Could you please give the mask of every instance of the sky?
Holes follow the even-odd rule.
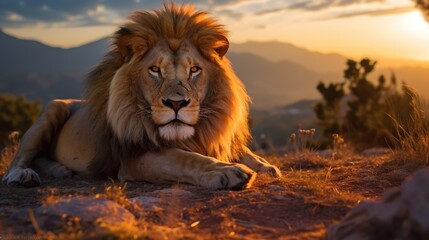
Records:
[[[208,12],[219,20],[230,32],[230,42],[263,41],[273,41],[286,42],[312,50],[327,53],[337,53],[350,57],[358,58],[366,56],[377,58],[408,59],[413,60],[429,61],[429,25],[411,0],[249,0],[176,0],[176,3],[193,3],[197,8]],[[67,48],[81,45],[110,35],[124,22],[127,15],[134,10],[159,8],[164,1],[150,0],[0,0],[0,28],[7,33],[21,38],[37,40],[49,45]]]

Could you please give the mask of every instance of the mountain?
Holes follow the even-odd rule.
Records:
[[[345,64],[347,58],[338,54],[325,54],[308,50],[304,48],[298,47],[288,43],[272,42],[245,42],[247,43],[232,44],[231,49],[236,52],[243,53],[251,53],[257,55],[274,62],[285,60],[301,65],[316,72],[323,73],[335,73],[344,68]]]
[[[244,83],[249,93],[253,100],[253,107],[260,108],[265,108],[275,106],[279,106],[305,98],[316,99],[319,97],[315,86],[324,76],[329,79],[329,75],[319,74],[312,71],[302,66],[285,60],[277,62],[272,62],[250,53],[237,53],[233,51],[227,54],[233,65],[234,70]]]
[[[0,76],[2,80],[0,87],[0,92],[7,92],[41,100],[46,102],[54,98],[76,98],[81,96],[83,81],[88,70],[97,63],[108,50],[108,39],[104,39],[74,48],[66,49],[50,47],[36,41],[19,39],[0,32],[0,51],[5,54],[0,54]],[[253,101],[253,106],[259,108],[266,108],[277,106],[303,98],[318,98],[315,88],[316,84],[321,78],[323,74],[316,73],[298,64],[285,60],[274,62],[269,61],[262,57],[249,53],[238,53],[231,50],[228,55],[238,76],[242,79]]]
[[[47,46],[39,42],[31,40],[24,40],[13,37],[1,31],[0,32],[0,46],[1,52],[0,56],[1,72],[2,75],[9,75],[26,73],[31,72],[57,74],[82,73],[86,72],[93,64],[97,62],[108,47],[106,38],[104,39],[75,48],[66,49]]]
[[[315,51],[311,51],[305,48],[299,47],[288,43],[278,42],[251,42],[239,43],[232,43],[231,48],[233,51],[241,53],[251,53],[271,61],[277,62],[278,61],[285,60],[302,65],[316,72],[323,73],[338,73],[346,67],[346,60],[350,57],[343,56],[339,54],[331,53],[322,53]],[[404,59],[377,58],[372,60],[378,60],[378,68],[385,69],[394,68],[394,69],[407,67],[408,68],[412,67],[417,68],[429,68],[429,61],[423,61]],[[372,54],[366,54],[370,57]]]
[[[262,43],[254,42],[236,44],[232,43],[228,56],[237,74],[244,83],[253,101],[252,107],[262,109],[285,105],[303,99],[317,99],[321,97],[316,90],[317,83],[321,80],[326,82],[341,81],[346,58],[337,54],[324,54],[307,50],[287,43],[271,42]],[[109,42],[106,38],[77,47],[66,49],[48,46],[36,41],[18,39],[0,31],[0,93],[9,93],[25,96],[32,99],[41,99],[44,103],[55,98],[77,98],[81,96],[86,73],[98,62],[109,49]],[[378,70],[369,77],[376,79],[380,73],[388,75],[393,71],[399,81],[405,81],[425,97],[429,97],[429,87],[427,83],[429,75],[429,68],[415,67],[398,67],[391,70],[387,68]]]
[[[24,96],[31,99],[38,99],[45,103],[56,98],[77,98],[81,97],[85,75],[102,57],[108,48],[108,43],[107,39],[103,39],[75,48],[65,49],[48,46],[36,41],[18,39],[0,31],[0,72],[0,93],[10,93]]]

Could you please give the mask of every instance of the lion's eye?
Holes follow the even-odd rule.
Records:
[[[192,66],[190,69],[190,76],[193,77],[197,76],[201,71],[201,68],[197,66]]]
[[[161,72],[159,67],[155,66],[151,66],[149,69],[149,73],[154,76],[159,77],[160,73]]]

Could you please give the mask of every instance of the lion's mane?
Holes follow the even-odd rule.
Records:
[[[196,11],[192,6],[164,5],[163,9],[155,11],[137,11],[130,16],[127,23],[114,35],[112,48],[101,63],[88,75],[85,93],[88,115],[88,119],[93,125],[97,156],[92,161],[90,169],[99,175],[115,177],[122,161],[131,161],[148,151],[161,151],[168,148],[176,147],[216,158],[222,161],[230,162],[239,160],[246,150],[246,146],[250,136],[248,124],[248,110],[249,98],[241,82],[232,70],[230,63],[224,55],[229,47],[225,29],[204,12]],[[149,116],[150,107],[142,95],[142,92],[138,85],[130,80],[124,80],[119,87],[111,88],[112,80],[117,72],[129,59],[131,53],[143,55],[161,39],[169,39],[186,40],[190,42],[197,48],[201,55],[214,64],[216,68],[209,73],[208,91],[200,107],[200,114],[198,122],[195,126],[195,133],[192,138],[181,141],[167,141],[160,138],[157,127]],[[115,101],[116,117],[113,123],[109,119],[107,108],[109,101]]]

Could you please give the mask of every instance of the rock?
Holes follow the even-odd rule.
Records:
[[[135,197],[130,199],[131,203],[134,203],[145,210],[147,209],[149,210],[160,204],[161,200],[160,199],[156,197],[144,196],[138,196],[140,197]]]
[[[367,149],[362,152],[361,155],[365,157],[370,157],[384,155],[392,152],[392,150],[388,148],[369,148],[371,149]]]
[[[123,224],[135,225],[135,218],[133,214],[123,207],[112,201],[107,199],[86,197],[79,196],[60,200],[53,203],[46,204],[33,209],[34,217],[38,225],[42,230],[47,231],[60,232],[66,225],[77,224],[84,228],[91,229],[103,226],[109,228],[116,225]],[[26,211],[20,211],[16,212],[15,220],[20,215],[26,217],[28,220],[28,210]]]
[[[373,202],[365,201],[360,204],[351,210],[339,224],[335,225],[329,229],[327,239],[429,239],[429,189],[427,186],[429,182],[429,169],[425,169],[417,172],[400,187],[385,194],[380,202]]]

